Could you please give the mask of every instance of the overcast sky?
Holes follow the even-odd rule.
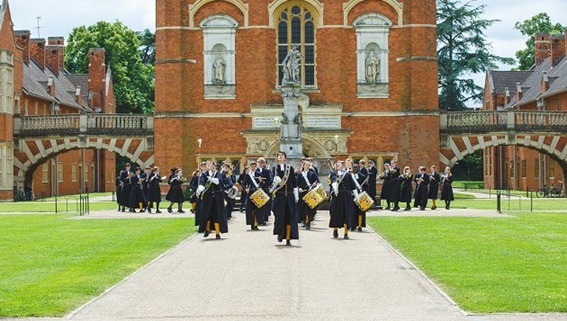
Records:
[[[82,25],[90,25],[100,20],[111,21],[119,20],[135,31],[146,29],[155,30],[155,0],[9,0],[14,24],[16,30],[32,30],[32,37],[37,37],[37,21],[36,17],[40,16],[40,33],[42,37],[55,36],[63,36],[67,38],[73,28]],[[515,22],[525,20],[541,12],[547,12],[553,21],[567,26],[567,0],[477,0],[476,5],[486,4],[485,18],[502,20],[488,29],[486,33],[488,40],[492,45],[495,54],[508,57],[514,57],[515,51],[523,48],[526,40],[514,27]],[[483,81],[483,75],[475,77],[481,86]],[[503,67],[507,70],[511,67]]]

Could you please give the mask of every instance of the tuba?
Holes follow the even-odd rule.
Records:
[[[236,199],[238,194],[239,190],[237,186],[232,186],[231,188],[226,191],[228,197],[232,199]]]

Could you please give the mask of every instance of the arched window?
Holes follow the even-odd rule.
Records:
[[[296,45],[299,49],[302,56],[300,73],[301,79],[301,85],[304,87],[316,87],[315,71],[316,67],[315,46],[315,26],[312,14],[307,7],[301,4],[295,4],[286,8],[280,13],[277,30],[277,37],[278,41],[277,45],[278,61],[278,87],[281,83],[283,78],[283,62],[288,52]]]

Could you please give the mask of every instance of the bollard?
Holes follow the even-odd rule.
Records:
[[[497,211],[500,215],[501,213],[501,192],[499,191],[497,191]]]

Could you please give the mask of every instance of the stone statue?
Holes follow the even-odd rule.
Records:
[[[368,55],[365,62],[365,74],[366,82],[369,83],[377,83],[379,79],[380,65],[380,61],[373,50],[371,50]]]
[[[302,56],[297,46],[293,46],[286,56],[283,62],[283,74],[282,85],[295,84],[301,84],[300,73],[300,62],[303,57]]]
[[[218,57],[214,62],[213,64],[214,76],[214,82],[217,83],[225,83],[225,74],[224,76],[226,63],[225,62],[222,58]]]

